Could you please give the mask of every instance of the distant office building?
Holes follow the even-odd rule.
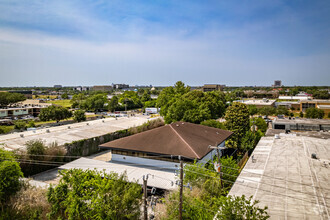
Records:
[[[314,99],[312,100],[301,100],[300,103],[300,109],[304,112],[309,108],[317,108],[323,110],[325,114],[328,114],[330,111],[330,100],[324,100]]]
[[[116,89],[122,89],[129,88],[129,85],[125,84],[113,84],[113,88]]]
[[[82,86],[77,86],[79,87],[75,87],[74,90],[77,91],[89,91],[90,89],[90,87]]]
[[[112,86],[108,85],[101,85],[99,86],[93,86],[93,91],[110,91],[114,88]]]
[[[203,92],[218,91],[222,91],[225,86],[226,85],[212,84],[204,84],[203,88],[202,86],[202,90]]]
[[[62,85],[54,85],[54,88],[62,88]]]
[[[281,87],[282,85],[281,80],[275,80],[274,83],[274,85],[272,86],[277,87]]]

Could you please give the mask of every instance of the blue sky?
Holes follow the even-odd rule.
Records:
[[[224,1],[170,1],[149,0],[139,1],[58,0],[54,1],[28,0],[0,0],[0,86],[51,86],[55,84],[70,85],[101,85],[115,83],[127,83],[131,85],[171,85],[180,80],[190,85],[201,85],[205,83],[216,83],[230,85],[271,85],[274,80],[280,79],[284,85],[330,85],[330,1],[326,0],[305,1],[301,0],[282,1],[274,0],[270,1],[260,0],[238,1],[232,0]]]

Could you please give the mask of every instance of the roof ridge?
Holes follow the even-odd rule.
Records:
[[[191,150],[195,155],[198,159],[199,157],[199,156],[194,150],[184,139],[172,126],[172,124],[170,124],[170,126],[172,129],[179,137]]]

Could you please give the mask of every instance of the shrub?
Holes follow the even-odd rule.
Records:
[[[28,158],[32,159],[33,160],[42,160],[46,150],[46,147],[43,141],[39,139],[35,140],[31,140],[26,142],[25,144],[28,156]]]
[[[7,151],[0,148],[0,203],[2,207],[5,205],[9,197],[14,194],[20,189],[21,185],[20,181],[19,179],[24,176],[23,175],[19,166],[18,162],[16,162],[12,153],[12,152]]]
[[[19,120],[15,122],[14,125],[14,129],[20,130],[23,131],[21,130],[26,130],[27,124],[26,126],[26,122],[22,120]]]
[[[39,187],[39,188],[34,187],[29,185],[30,184],[25,184],[10,200],[10,205],[15,213],[15,214],[19,216],[23,219],[47,219],[47,214],[50,210],[50,205],[47,200],[46,194],[47,190]]]

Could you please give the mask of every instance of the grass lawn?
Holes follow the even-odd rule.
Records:
[[[33,95],[33,97],[32,95],[33,99],[39,98],[44,99],[56,99],[57,97],[57,95]]]
[[[0,134],[6,134],[10,132],[14,129],[14,125],[7,126],[3,125],[5,126],[0,126]]]
[[[49,101],[46,103],[51,103],[57,105],[59,105],[66,108],[71,108],[72,104],[71,104],[69,99],[64,99],[66,100],[57,100]]]

